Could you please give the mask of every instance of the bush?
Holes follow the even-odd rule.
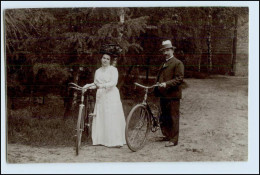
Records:
[[[14,110],[9,109],[8,112],[7,125],[8,123],[8,143],[19,143],[33,145],[50,145],[54,146],[59,145],[65,145],[69,146],[74,144],[73,136],[75,135],[76,122],[77,118],[73,117],[66,120],[63,119],[63,115],[64,111],[63,103],[60,97],[58,96],[49,95],[46,100],[46,105],[36,104],[30,104],[22,108]]]
[[[8,118],[8,143],[19,143],[32,145],[39,146],[70,146],[74,144],[73,136],[75,135],[76,119],[70,119],[64,120],[61,118],[48,119],[40,120],[42,119],[33,118],[25,116],[19,117],[12,117]]]

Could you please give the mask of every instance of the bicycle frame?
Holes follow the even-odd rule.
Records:
[[[158,128],[157,128],[159,124],[158,124],[159,122],[153,114],[150,107],[149,103],[147,101],[148,94],[148,90],[155,87],[159,85],[158,83],[154,85],[149,87],[141,85],[141,84],[136,83],[134,84],[145,89],[145,93],[143,101],[141,104],[148,110],[149,116],[151,118],[152,124],[153,124],[151,129],[153,133],[154,132],[158,130]]]
[[[79,110],[77,122],[77,126],[76,131],[77,131],[76,140],[76,155],[78,155],[81,143],[82,133],[84,130],[85,132],[85,127],[88,127],[86,128],[87,132],[87,135],[90,136],[91,131],[91,127],[90,118],[91,118],[95,115],[91,114],[89,114],[88,107],[89,107],[88,102],[88,96],[87,94],[86,104],[86,108],[84,104],[84,95],[86,91],[87,93],[87,89],[83,89],[83,87],[81,87],[74,83],[68,83],[74,87],[69,87],[75,89],[79,91],[81,91],[81,102],[79,105]],[[84,107],[85,107],[85,116],[83,113]],[[87,138],[89,138],[88,136]]]

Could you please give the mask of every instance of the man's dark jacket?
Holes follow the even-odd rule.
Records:
[[[155,88],[155,95],[158,97],[162,98],[177,99],[181,99],[182,97],[182,92],[181,85],[183,81],[184,75],[184,67],[183,63],[179,60],[176,58],[174,57],[172,58],[163,64],[161,66],[159,72],[157,76],[157,82],[161,83],[165,82],[166,84],[166,88],[162,87]]]

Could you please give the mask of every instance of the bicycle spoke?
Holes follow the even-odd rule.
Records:
[[[128,139],[128,144],[131,145],[132,148],[135,149],[141,148],[144,143],[148,132],[149,124],[149,117],[145,108],[141,107],[140,108],[136,108],[133,112],[131,116],[131,118],[128,122],[128,126],[127,133],[128,131],[127,137],[128,135],[127,141]]]
[[[136,127],[134,128],[138,130],[133,130],[137,132],[136,133],[134,139],[135,139],[137,135],[141,130],[143,127],[145,123],[145,121],[143,120],[145,120],[145,116],[141,116],[143,119],[139,120],[139,121]],[[139,125],[140,122],[141,124],[141,126],[137,126]],[[144,132],[144,129],[143,130]]]

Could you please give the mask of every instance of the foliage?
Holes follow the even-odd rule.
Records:
[[[45,38],[47,33],[49,33],[49,29],[54,21],[55,19],[53,15],[46,10],[44,9],[7,9],[9,10],[5,10],[5,16],[6,38],[6,44],[7,52],[10,53],[20,51],[30,51],[31,47],[33,46],[33,47],[37,46],[36,43],[40,41],[38,39],[44,36]]]
[[[141,32],[145,32],[146,22],[148,17],[142,16],[138,18],[132,19],[128,16],[129,8],[86,8],[82,9],[76,8],[74,9],[21,9],[15,10],[13,9],[5,11],[6,36],[7,56],[7,60],[8,68],[7,73],[12,77],[17,77],[19,73],[25,70],[25,78],[33,72],[34,78],[32,78],[25,84],[35,84],[34,81],[39,70],[44,70],[47,79],[42,82],[52,82],[58,80],[62,84],[68,76],[69,69],[65,69],[64,66],[73,65],[83,66],[86,65],[92,65],[99,51],[101,44],[108,43],[118,44],[123,50],[123,54],[127,52],[130,47],[136,50],[142,50],[142,48],[135,38],[139,36]],[[8,84],[10,87],[15,86],[23,86],[25,82],[21,82],[19,78],[9,78]],[[123,24],[119,19],[121,13],[125,13],[125,20]],[[95,67],[90,66],[89,70],[94,71]],[[74,67],[73,71],[78,72],[77,67]],[[73,74],[75,80],[78,74]]]
[[[6,43],[6,47],[8,96],[16,96],[18,91],[22,94],[27,95],[33,90],[44,90],[46,94],[51,93],[53,89],[43,87],[52,84],[63,86],[68,82],[68,77],[72,81],[77,82],[80,75],[79,67],[84,67],[89,72],[93,73],[97,67],[100,61],[100,48],[102,44],[118,44],[122,49],[122,53],[119,58],[120,64],[123,67],[118,66],[120,73],[119,87],[126,82],[124,80],[130,77],[122,75],[135,74],[134,79],[140,74],[141,69],[148,70],[149,66],[144,68],[139,65],[152,64],[147,60],[151,58],[145,54],[152,54],[157,58],[151,61],[153,65],[160,65],[161,59],[156,57],[160,54],[155,50],[144,51],[144,37],[149,32],[153,34],[156,38],[155,40],[148,38],[145,42],[156,45],[154,48],[159,48],[162,40],[167,39],[171,39],[176,47],[176,54],[185,64],[186,68],[192,71],[198,71],[198,64],[201,64],[202,71],[207,71],[209,46],[212,46],[212,52],[216,51],[218,41],[213,39],[219,36],[227,35],[231,36],[236,26],[234,26],[234,17],[238,16],[241,22],[239,25],[247,24],[248,20],[248,8],[228,7],[230,8],[221,7],[165,8],[159,7],[157,8],[89,8],[43,9],[10,9],[5,11]],[[223,58],[213,57],[212,64],[222,64],[228,62],[228,57]],[[45,74],[42,79],[37,79],[41,73]],[[150,30],[148,26],[155,26],[156,30]],[[157,67],[151,67],[152,71],[156,72]],[[249,33],[246,33],[242,36],[247,37]],[[41,84],[41,88],[37,86],[37,84]]]
[[[66,80],[67,80],[68,76],[69,76],[69,72],[67,71],[66,67],[63,67],[56,63],[51,64],[47,64],[37,63],[33,65],[33,71],[35,77],[39,71],[40,70],[44,70],[46,74],[46,81],[50,83],[55,83],[53,82],[60,83],[60,84]]]

